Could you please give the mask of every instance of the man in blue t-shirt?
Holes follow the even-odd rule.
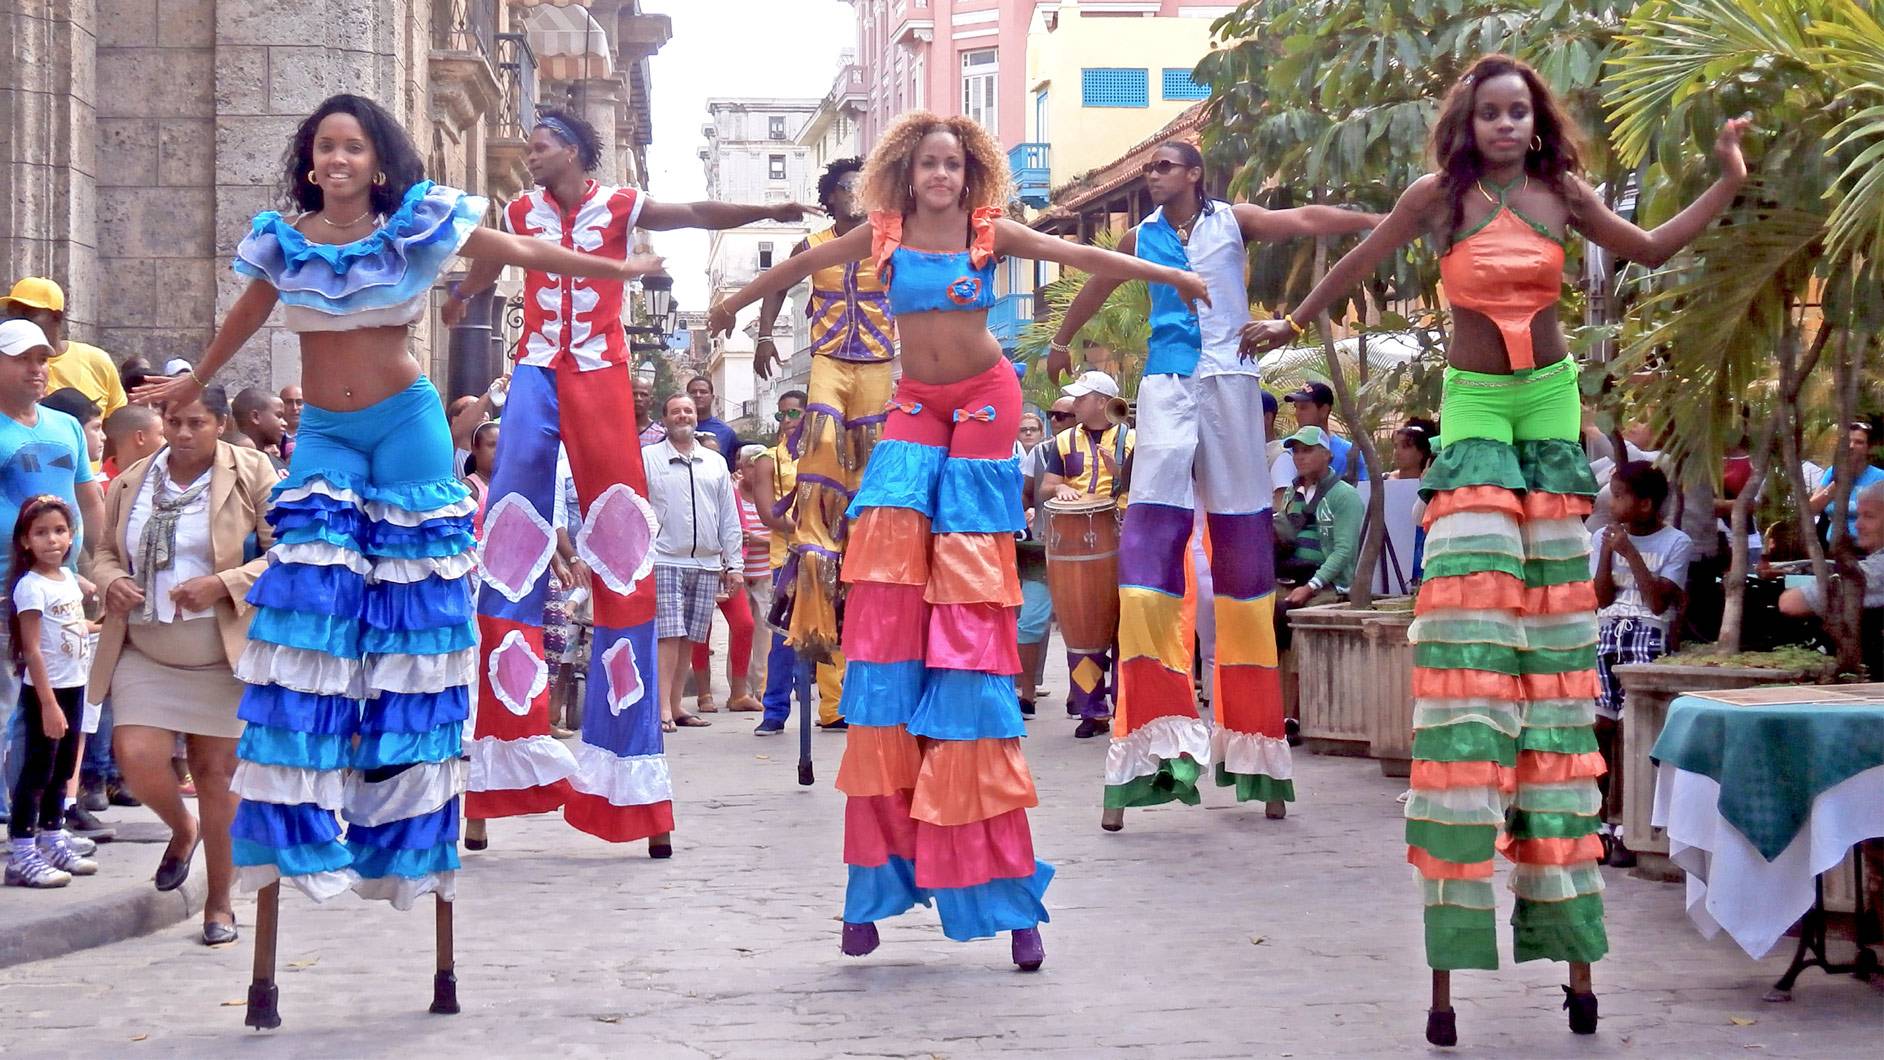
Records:
[[[1848,429],[1848,443],[1843,457],[1849,462],[1854,483],[1845,511],[1847,534],[1855,540],[1857,533],[1857,515],[1855,501],[1868,487],[1884,481],[1884,469],[1880,469],[1869,462],[1872,433],[1870,425],[1863,423],[1854,423]],[[1815,490],[1808,499],[1809,510],[1815,518],[1823,513],[1835,499],[1835,479],[1836,465],[1824,471]]]
[[[696,411],[695,433],[709,435],[714,438],[718,453],[726,460],[729,469],[735,468],[738,445],[737,433],[725,422],[716,416],[713,409],[716,397],[714,385],[711,379],[703,375],[696,375],[687,382],[686,393],[694,402]]]
[[[0,320],[0,526],[9,543],[4,555],[10,557],[12,531],[25,500],[40,494],[54,494],[73,506],[81,536],[84,526],[103,527],[103,494],[95,481],[82,428],[73,416],[37,405],[45,392],[52,349],[43,331],[29,320]],[[5,758],[5,791],[0,793],[0,809],[5,807],[24,759],[24,714],[16,711],[22,683],[15,667],[0,665],[0,712],[9,715],[4,748],[0,748],[0,758]],[[12,582],[9,559],[0,559],[0,601],[5,604]],[[11,648],[6,632],[11,623],[0,623],[0,654],[10,658]],[[78,548],[67,564],[76,569]]]
[[[1283,399],[1294,406],[1298,427],[1318,427],[1326,434],[1333,459],[1331,466],[1338,477],[1351,481],[1367,481],[1367,470],[1359,456],[1354,454],[1351,441],[1331,431],[1328,425],[1335,399],[1332,389],[1325,383],[1309,382]]]

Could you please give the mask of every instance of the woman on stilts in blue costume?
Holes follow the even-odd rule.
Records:
[[[250,643],[236,673],[247,685],[239,716],[246,722],[233,789],[243,798],[232,828],[235,860],[243,889],[261,889],[248,1025],[278,1027],[273,978],[277,900],[282,879],[319,902],[351,889],[405,910],[427,892],[437,896],[439,954],[432,1011],[457,1012],[450,946],[463,768],[461,743],[476,652],[470,584],[473,504],[452,471],[452,444],[439,395],[407,351],[410,325],[424,316],[441,273],[457,254],[565,274],[627,278],[658,270],[659,258],[600,259],[479,226],[487,201],[423,179],[423,163],[403,129],[375,102],[343,93],[327,100],[299,126],[285,155],[284,192],[297,213],[262,212],[238,247],[234,269],[250,280],[192,373],[139,390],[138,401],[188,403],[282,303],[286,327],[300,336],[306,404],[290,469],[272,497],[270,565],[247,596]]]

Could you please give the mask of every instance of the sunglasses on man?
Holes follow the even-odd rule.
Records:
[[[1168,159],[1159,159],[1147,163],[1142,167],[1142,172],[1147,175],[1153,174],[1166,175],[1176,170],[1193,168],[1184,164]]]
[[[804,414],[803,409],[782,409],[777,412],[777,415],[780,420],[796,420],[802,418]]]
[[[1053,411],[1048,413],[1049,418],[1056,421],[1065,420],[1070,420],[1075,418],[1074,414],[1070,412]]]

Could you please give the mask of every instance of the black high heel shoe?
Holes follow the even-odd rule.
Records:
[[[1564,986],[1565,999],[1563,1007],[1568,1013],[1568,1023],[1572,1032],[1581,1035],[1590,1035],[1596,1033],[1598,1018],[1598,999],[1593,993],[1574,993],[1569,986]]]
[[[1429,1009],[1425,1037],[1430,1044],[1443,1047],[1457,1046],[1458,1038],[1456,1024],[1456,1012],[1452,1007],[1441,1009]]]

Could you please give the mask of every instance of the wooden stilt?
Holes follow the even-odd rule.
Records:
[[[1593,993],[1592,986],[1592,967],[1589,963],[1577,962],[1570,962],[1569,968],[1570,987],[1573,993],[1584,994]]]
[[[1102,813],[1101,826],[1103,830],[1115,832],[1122,830],[1124,821],[1124,808],[1105,808]]]
[[[798,780],[799,786],[813,786],[815,782],[812,754],[812,693],[817,663],[816,657],[809,652],[794,653],[795,664],[793,690],[797,696],[800,715],[799,738]]]
[[[278,880],[267,885],[258,892],[252,979],[248,992],[245,1025],[257,1029],[276,1029],[282,1024],[278,1008],[278,990],[275,979],[279,916],[279,898],[280,884]]]
[[[1449,1047],[1457,1045],[1456,1015],[1451,1005],[1450,994],[1450,971],[1434,970],[1432,974],[1432,997],[1426,1029],[1426,1040],[1436,1046]]]
[[[651,859],[666,859],[672,857],[671,833],[661,833],[648,837],[648,852]]]
[[[1565,987],[1566,995],[1564,1007],[1568,1014],[1568,1024],[1573,1034],[1590,1035],[1596,1033],[1599,1016],[1598,1001],[1592,990],[1592,966],[1586,962],[1569,962],[1569,984]]]
[[[1280,800],[1272,800],[1265,803],[1265,815],[1267,819],[1278,820],[1286,818],[1287,802]]]
[[[434,1014],[457,1014],[460,1010],[457,995],[453,947],[453,903],[441,896],[435,895],[436,955],[436,970],[434,980],[434,996],[429,1011]]]

